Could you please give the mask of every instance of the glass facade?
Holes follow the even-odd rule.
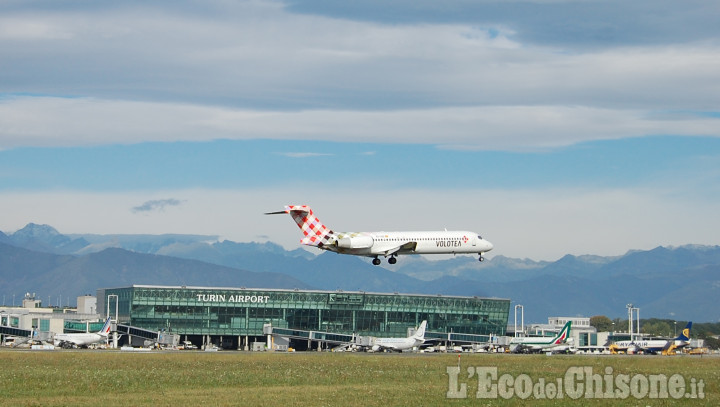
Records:
[[[189,287],[136,286],[98,290],[98,309],[106,311],[109,294],[118,298],[110,297],[110,308],[112,316],[117,305],[119,322],[151,330],[165,330],[185,335],[263,336],[263,324],[271,323],[275,327],[282,328],[375,336],[406,336],[409,328],[415,328],[423,319],[428,321],[428,331],[489,335],[505,335],[510,305],[510,299],[372,293],[358,292]]]

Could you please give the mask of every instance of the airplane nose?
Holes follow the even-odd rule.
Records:
[[[485,251],[489,251],[493,249],[494,247],[492,243],[486,240],[484,242],[486,247]]]

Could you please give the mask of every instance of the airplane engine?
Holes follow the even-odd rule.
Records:
[[[337,240],[336,243],[337,247],[345,249],[360,249],[369,248],[373,245],[374,241],[371,236],[356,236],[354,237],[344,237]]]

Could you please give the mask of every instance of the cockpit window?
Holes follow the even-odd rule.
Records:
[[[482,240],[482,236],[478,235],[478,239],[481,240]]]

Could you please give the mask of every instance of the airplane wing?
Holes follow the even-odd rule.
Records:
[[[414,241],[410,241],[400,245],[389,248],[390,249],[384,248],[381,254],[386,256],[398,254],[407,254],[415,252],[418,242]]]
[[[418,242],[414,241],[411,241],[406,243],[399,247],[398,253],[410,253],[415,252],[416,248],[417,248]]]

